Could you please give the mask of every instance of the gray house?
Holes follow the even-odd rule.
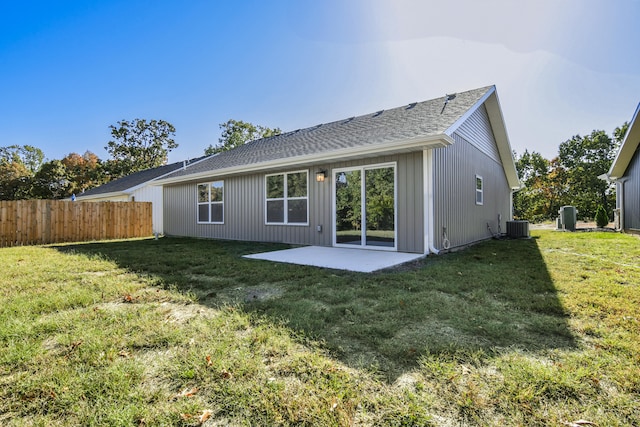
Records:
[[[640,104],[639,104],[630,123],[625,137],[621,145],[614,161],[607,175],[608,180],[615,182],[616,188],[616,228],[623,231],[640,233],[640,119],[639,115],[640,109]]]
[[[164,189],[164,231],[167,235],[383,250],[425,254],[477,242],[505,230],[505,222],[512,217],[512,192],[520,186],[495,87],[490,86],[431,100],[306,128],[255,141],[211,157],[159,180]]]

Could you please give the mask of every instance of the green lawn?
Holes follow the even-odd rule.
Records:
[[[353,273],[243,259],[243,254],[287,247],[280,245],[170,238],[52,246],[0,249],[0,425],[304,425],[563,426],[581,419],[603,426],[640,426],[640,238],[613,233],[570,233],[535,231],[531,240],[489,241],[460,252],[433,257],[407,266],[374,274]]]

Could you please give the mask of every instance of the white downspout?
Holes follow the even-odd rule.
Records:
[[[620,213],[619,212],[620,218],[620,229],[616,231],[619,231],[624,230],[624,185],[628,178],[623,178],[617,180],[619,192],[620,197],[619,201],[620,201],[619,207]]]
[[[438,255],[440,251],[434,247],[434,213],[433,170],[433,153],[431,149],[425,149],[423,152],[423,174],[424,180],[423,184],[424,210],[424,251],[425,255],[432,253]]]

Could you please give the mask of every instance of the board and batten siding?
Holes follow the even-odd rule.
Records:
[[[640,148],[636,150],[624,176],[627,179],[619,185],[624,186],[622,193],[623,215],[623,226],[625,230],[640,231]]]
[[[318,165],[237,176],[213,176],[208,180],[201,180],[197,182],[210,182],[216,180],[224,180],[224,224],[198,224],[196,219],[197,201],[196,182],[172,185],[164,186],[164,230],[167,235],[220,239],[286,243],[325,246],[332,246],[333,240],[332,169],[337,168],[353,167],[390,162],[397,162],[398,212],[398,251],[423,253],[422,153],[403,154]],[[309,225],[265,225],[265,175],[270,173],[291,172],[296,170],[308,170],[309,176]],[[327,179],[323,182],[316,182],[315,177],[318,170],[327,170]],[[317,226],[321,226],[322,231],[317,231]]]
[[[470,115],[459,128],[455,132],[464,139],[496,162],[500,163],[500,157],[497,145],[493,136],[489,119],[485,106],[481,105],[474,113]]]
[[[471,143],[456,131],[453,136],[455,143],[449,147],[435,149],[433,153],[434,217],[434,246],[438,249],[442,249],[445,236],[449,240],[451,248],[465,245],[489,238],[500,231],[505,232],[506,222],[511,219],[511,192],[502,165],[475,144]],[[476,175],[483,178],[483,205],[476,205]],[[483,129],[476,129],[473,134],[481,134]],[[484,132],[492,132],[490,128],[485,128]],[[488,137],[493,140],[492,133]]]

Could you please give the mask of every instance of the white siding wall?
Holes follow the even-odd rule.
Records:
[[[163,191],[161,186],[146,185],[134,191],[129,198],[130,201],[133,200],[140,202],[152,202],[152,210],[153,232],[156,233],[163,234]]]

